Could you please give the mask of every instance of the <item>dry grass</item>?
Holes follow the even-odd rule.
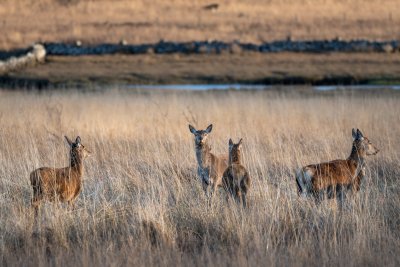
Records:
[[[42,94],[0,91],[0,262],[1,266],[54,265],[76,266],[111,265],[238,266],[254,265],[309,266],[333,265],[338,266],[400,266],[400,208],[399,193],[400,101],[398,93],[367,94],[338,92],[333,94],[304,97],[293,93],[242,92],[186,93],[113,92],[99,93],[57,92]],[[359,195],[352,199],[342,214],[337,211],[334,202],[327,202],[317,208],[313,203],[297,199],[293,177],[294,169],[304,164],[345,157],[350,153],[352,127],[359,127],[382,151],[368,160],[368,174]],[[212,122],[215,126],[211,136],[213,150],[218,153],[227,151],[227,138],[244,138],[244,162],[253,177],[248,210],[240,210],[233,203],[225,204],[222,191],[211,208],[207,206],[200,184],[196,177],[196,167],[192,136],[187,128],[188,121],[200,128]],[[83,142],[94,154],[87,160],[84,189],[78,199],[76,211],[68,211],[65,206],[45,204],[39,222],[34,225],[33,212],[29,206],[31,191],[28,177],[31,170],[40,166],[64,166],[67,161],[67,148],[62,137],[65,133],[73,138],[79,134]]]
[[[116,1],[106,0],[100,1],[86,0],[0,0],[0,23],[2,30],[0,41],[0,49],[25,46],[37,41],[71,41],[79,39],[84,43],[117,42],[124,39],[131,43],[156,42],[161,39],[175,41],[215,39],[227,41],[237,40],[256,43],[269,40],[284,39],[289,35],[296,39],[317,39],[341,37],[345,39],[358,38],[383,39],[400,38],[400,7],[397,0],[314,0],[268,0],[255,0],[245,1],[231,0],[209,1],[204,0],[190,1],[177,0],[173,1],[154,0]],[[206,11],[202,7],[213,2],[219,3],[220,7],[217,12]]]

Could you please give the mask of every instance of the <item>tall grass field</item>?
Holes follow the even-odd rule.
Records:
[[[291,91],[160,92],[111,90],[106,92],[24,92],[0,91],[0,266],[280,266],[400,266],[400,98],[397,92],[363,92],[341,91],[326,93],[295,93]],[[296,169],[307,164],[347,158],[350,154],[352,142],[351,128],[359,128],[381,152],[367,159],[367,173],[359,193],[350,197],[341,212],[333,199],[317,205],[311,200],[298,199],[294,174]],[[198,177],[193,136],[188,129],[189,123],[203,130],[212,122],[214,126],[208,139],[215,154],[228,153],[228,140],[243,138],[243,162],[250,172],[252,183],[248,195],[248,208],[244,209],[225,198],[225,193],[221,188],[209,206]],[[83,189],[76,202],[76,209],[70,210],[65,203],[44,203],[36,220],[30,202],[32,191],[29,180],[29,173],[40,166],[63,167],[68,165],[69,148],[64,139],[64,135],[74,139],[79,135],[84,146],[93,153],[85,162]]]

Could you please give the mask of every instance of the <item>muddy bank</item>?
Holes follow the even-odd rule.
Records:
[[[162,54],[121,55],[87,56],[72,57],[68,56],[50,56],[46,58],[46,63],[28,67],[1,77],[0,81],[1,87],[38,87],[42,88],[53,87],[94,87],[107,85],[160,84],[232,84],[236,83],[247,84],[294,84],[326,85],[349,84],[400,84],[400,53],[323,53],[319,54],[297,53],[287,53],[252,53],[230,54]]]
[[[27,64],[26,55],[32,55],[27,48],[0,52],[0,85],[16,88],[78,87],[112,85],[153,84],[233,84],[298,85],[302,84],[317,85],[392,84],[399,84],[400,78],[399,67],[400,43],[394,40],[381,42],[364,40],[348,41],[335,40],[317,41],[297,41],[288,40],[265,43],[260,45],[235,42],[231,43],[217,41],[209,42],[188,42],[182,43],[161,41],[155,44],[129,45],[125,43],[85,46],[81,44],[53,43],[44,44],[46,59],[40,59],[45,64]]]

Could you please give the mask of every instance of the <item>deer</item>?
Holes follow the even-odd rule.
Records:
[[[84,173],[84,167],[83,160],[92,153],[81,144],[81,138],[78,136],[74,142],[70,140],[66,135],[65,138],[70,148],[70,162],[68,167],[60,168],[41,167],[35,170],[30,173],[30,180],[33,191],[33,196],[31,202],[32,207],[35,209],[35,217],[37,217],[40,205],[43,200],[48,200],[51,202],[58,201],[63,202],[67,202],[70,208],[74,209],[75,205],[74,202],[81,191],[82,187],[82,177]]]
[[[189,127],[190,132],[194,135],[195,149],[196,156],[198,167],[197,172],[202,184],[203,189],[206,195],[210,186],[211,188],[210,199],[218,187],[222,187],[222,177],[223,173],[227,166],[227,156],[225,155],[217,156],[211,153],[211,148],[207,141],[207,136],[211,133],[213,126],[211,123],[205,130],[196,130],[191,124]]]
[[[318,164],[314,164],[303,167],[296,172],[296,179],[298,194],[303,197],[313,196],[318,205],[325,196],[329,199],[337,198],[341,209],[342,207],[346,192],[359,192],[361,183],[365,176],[365,160],[367,156],[376,155],[379,151],[363,133],[358,129],[352,129],[352,133],[353,141],[350,156],[346,159],[341,159]]]
[[[232,139],[229,139],[229,164],[223,174],[223,179],[222,177],[224,187],[227,193],[231,195],[235,200],[238,204],[242,203],[244,208],[248,207],[247,206],[246,196],[248,192],[250,185],[251,181],[248,170],[242,165],[242,156],[241,154],[242,140],[241,138],[237,144],[233,143]]]

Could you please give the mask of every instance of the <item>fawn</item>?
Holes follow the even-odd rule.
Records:
[[[194,134],[195,148],[196,155],[198,166],[198,175],[202,182],[203,189],[207,195],[208,186],[211,186],[211,197],[217,187],[222,187],[222,175],[227,166],[227,156],[215,156],[211,151],[211,147],[207,143],[207,139],[208,135],[212,130],[213,125],[211,124],[204,130],[197,130],[191,125],[189,125],[190,132]]]
[[[62,202],[68,202],[69,206],[73,208],[74,206],[74,201],[80,193],[82,185],[82,178],[84,170],[83,161],[91,152],[86,149],[81,143],[81,139],[79,135],[73,143],[66,135],[65,138],[70,147],[70,166],[63,168],[54,168],[44,167],[34,170],[30,175],[30,179],[33,190],[32,206],[35,210],[35,216],[38,216],[38,210],[42,200],[46,199],[52,202],[58,200]]]
[[[244,208],[247,206],[246,195],[249,189],[250,185],[250,177],[248,172],[246,168],[242,165],[241,154],[242,139],[235,145],[231,139],[229,139],[229,165],[226,169],[223,174],[223,184],[225,189],[238,203],[242,202]]]
[[[340,207],[342,206],[346,191],[358,192],[360,189],[361,180],[365,177],[365,157],[371,155],[376,155],[379,151],[370,141],[367,137],[365,137],[359,129],[352,129],[353,142],[350,156],[344,160],[338,160],[317,164],[308,165],[300,169],[296,174],[296,181],[299,195],[307,197],[306,196],[312,195],[318,204],[326,193],[329,199],[337,197],[340,201]]]

